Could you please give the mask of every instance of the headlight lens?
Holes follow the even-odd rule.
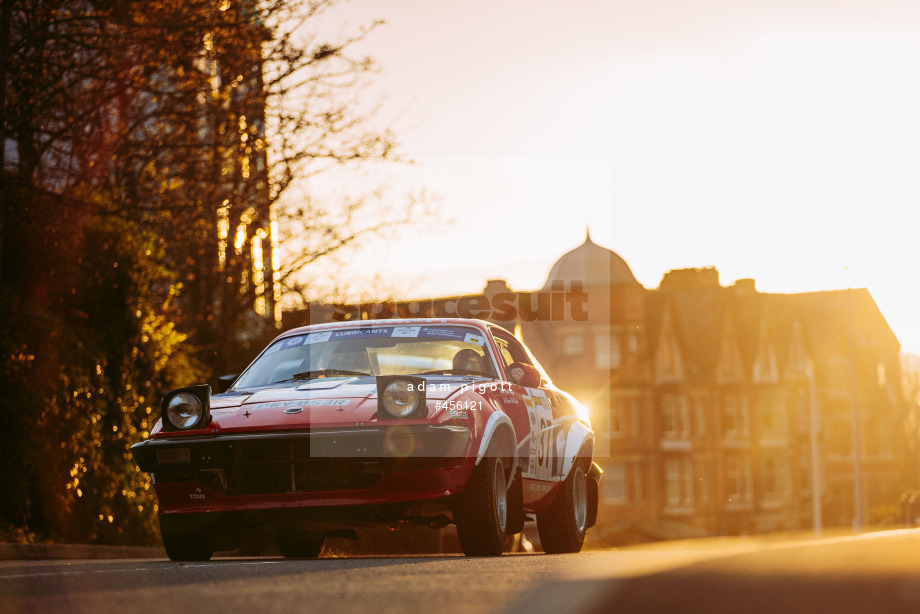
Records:
[[[383,397],[383,405],[385,410],[393,416],[399,418],[407,417],[414,412],[419,405],[420,399],[419,391],[409,382],[400,380],[396,380],[388,384],[384,390]]]
[[[173,426],[178,429],[189,429],[199,422],[203,415],[203,410],[201,402],[195,395],[185,392],[181,392],[172,397],[169,401],[167,406],[166,417]]]

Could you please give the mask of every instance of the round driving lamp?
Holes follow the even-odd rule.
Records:
[[[410,416],[418,407],[420,402],[421,396],[415,386],[410,382],[402,380],[396,380],[389,383],[385,388],[382,396],[384,409],[392,416],[398,418],[404,418]]]
[[[188,429],[194,427],[201,419],[204,413],[202,404],[198,397],[188,392],[181,392],[174,395],[168,402],[165,415],[169,422],[177,429]]]

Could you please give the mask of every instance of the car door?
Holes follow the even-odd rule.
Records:
[[[548,386],[548,382],[542,381],[540,387],[526,387],[512,382],[509,387],[514,398],[512,403],[505,403],[506,410],[515,428],[518,441],[519,459],[525,481],[525,500],[536,498],[548,491],[558,472],[555,441],[558,421],[554,420],[554,412],[557,399],[555,393]],[[506,374],[511,364],[517,362],[537,367],[522,344],[506,331],[494,330],[493,335]]]

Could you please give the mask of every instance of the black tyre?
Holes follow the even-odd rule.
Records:
[[[166,515],[160,514],[159,518],[161,538],[167,554],[172,561],[206,561],[210,559],[215,551],[216,537],[216,530],[211,519],[203,514],[192,514]]]
[[[498,556],[503,552],[508,522],[508,510],[507,471],[501,458],[490,454],[494,453],[491,448],[474,469],[473,474],[466,490],[459,496],[454,509],[454,518],[461,547],[466,556]]]
[[[283,527],[276,527],[277,543],[280,552],[286,558],[316,558],[321,555],[326,537],[323,532]]]
[[[537,514],[538,531],[544,552],[551,554],[579,552],[582,548],[587,528],[588,512],[588,503],[587,480],[585,469],[585,463],[578,460],[569,475],[563,482],[556,498],[547,510]]]
[[[508,498],[507,525],[505,528],[506,535],[514,536],[521,533],[524,529],[526,518],[523,505],[524,501],[523,492],[523,478],[520,466],[515,472],[515,476],[508,488]]]

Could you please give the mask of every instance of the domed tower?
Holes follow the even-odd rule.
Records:
[[[561,289],[560,283],[568,287],[571,282],[580,282],[584,288],[623,286],[641,287],[628,265],[618,254],[593,242],[588,231],[584,243],[560,257],[551,269],[543,290]]]
[[[645,316],[644,309],[646,290],[637,280],[625,260],[613,251],[595,243],[587,232],[584,243],[560,257],[553,266],[542,289],[543,292],[565,292],[568,299],[580,291],[585,294],[586,318],[576,321],[572,318],[564,324],[576,324],[587,325],[597,329],[605,327],[619,333],[629,333],[632,326],[641,326]]]
[[[588,232],[583,243],[559,258],[553,266],[541,291],[552,294],[557,303],[564,294],[567,307],[563,320],[540,323],[540,336],[553,346],[551,352],[560,367],[554,370],[562,376],[568,371],[587,370],[592,376],[615,375],[625,367],[629,356],[637,356],[644,352],[645,289],[637,280],[625,260],[613,251],[595,243]]]

